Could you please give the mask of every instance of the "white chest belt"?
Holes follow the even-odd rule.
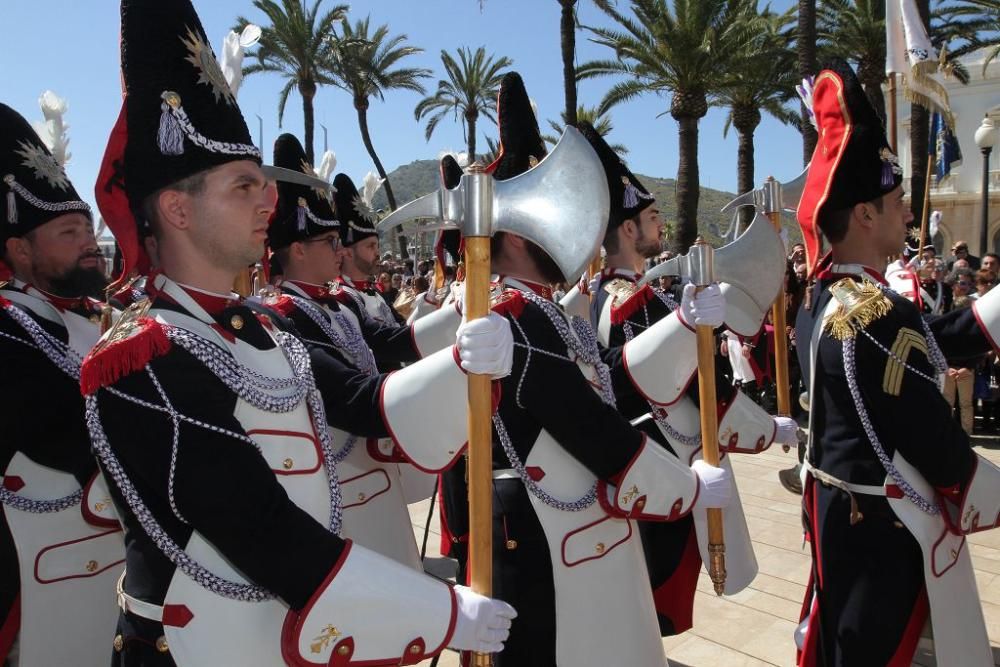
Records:
[[[147,602],[134,597],[125,592],[123,587],[123,583],[126,573],[123,571],[116,584],[117,604],[124,612],[133,614],[149,620],[162,623],[164,610],[163,606]]]

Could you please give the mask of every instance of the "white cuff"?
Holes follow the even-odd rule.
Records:
[[[457,607],[455,596],[450,586],[348,540],[339,560],[324,582],[300,612],[289,611],[282,629],[281,642],[282,654],[287,664],[299,667],[366,665],[412,665],[440,653],[450,640],[455,626]]]
[[[742,392],[737,392],[733,400],[725,407],[720,419],[718,429],[720,447],[730,452],[757,454],[770,447],[776,435],[776,424],[771,416]]]
[[[614,514],[634,519],[672,521],[681,518],[689,513],[698,495],[698,478],[691,468],[665,449],[655,444],[649,444],[644,437],[642,446],[622,473],[617,488],[605,493],[599,488],[599,498],[611,506],[604,508]]]
[[[678,316],[679,309],[658,322],[625,345],[622,351],[624,367],[633,385],[646,400],[657,405],[670,405],[680,397],[691,381],[697,368],[697,346],[695,333]]]
[[[380,407],[384,422],[394,442],[411,462],[424,472],[437,472],[448,468],[463,450],[468,438],[467,407],[468,384],[467,377],[456,361],[455,349],[453,345],[389,375],[383,383],[380,396]],[[434,415],[433,423],[428,422],[428,415]]]

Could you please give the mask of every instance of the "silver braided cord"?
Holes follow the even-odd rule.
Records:
[[[330,496],[329,532],[339,534],[342,522],[342,500],[335,460],[320,392],[316,387],[307,351],[300,341],[290,334],[278,332],[275,338],[292,370],[293,378],[271,378],[246,368],[215,344],[192,333],[169,325],[163,325],[168,338],[195,356],[234,393],[254,407],[271,413],[288,413],[305,400],[313,428],[319,439]],[[136,517],[143,529],[166,557],[187,576],[203,587],[221,596],[247,602],[259,602],[272,599],[273,595],[262,587],[227,580],[214,574],[196,561],[168,535],[143,501],[113,451],[100,419],[97,392],[86,397],[86,419],[94,449],[103,466],[121,493],[126,504]],[[167,414],[173,425],[170,472],[168,494],[172,512],[183,522],[173,496],[173,479],[176,466],[180,422],[188,423],[251,444],[260,453],[260,446],[249,437],[181,414],[172,406],[151,368],[148,364],[145,369],[165,405],[158,405],[133,397],[113,388],[103,390],[143,407]],[[240,372],[246,373],[246,383],[233,378]],[[267,392],[288,394],[275,397]]]
[[[845,374],[848,384],[849,391],[866,435],[876,455],[882,466],[908,499],[924,512],[930,515],[936,515],[940,513],[940,509],[936,505],[919,494],[893,465],[876,433],[865,405],[857,383],[854,338],[846,338],[843,342],[843,357]]]
[[[340,312],[330,312],[330,316],[340,327],[343,334],[338,333],[331,325],[331,321],[323,311],[310,300],[293,295],[289,295],[298,308],[310,318],[323,332],[328,337],[330,342],[312,341],[320,345],[337,350],[355,363],[361,372],[368,376],[378,375],[374,356],[359,331],[355,328],[350,320]],[[344,445],[334,456],[333,462],[338,465],[349,456],[360,439],[354,434],[348,434]]]
[[[567,348],[577,359],[532,346],[523,328],[516,318],[511,319],[524,342],[514,345],[526,350],[526,361],[517,385],[515,396],[517,407],[525,407],[521,401],[521,390],[528,371],[533,352],[575,364],[579,360],[594,367],[601,385],[599,394],[603,402],[614,407],[615,401],[609,369],[600,357],[596,332],[587,320],[574,316],[569,320],[554,303],[529,292],[521,292],[525,299],[539,306],[556,329]],[[574,512],[586,509],[593,505],[597,498],[597,482],[578,500],[566,501],[555,498],[542,489],[528,474],[525,466],[513,445],[504,423],[498,413],[491,418],[502,448],[511,465],[528,491],[546,505],[558,510]]]
[[[71,347],[43,329],[38,323],[20,308],[12,305],[3,310],[28,334],[30,340],[26,340],[5,332],[0,332],[0,336],[39,351],[74,382],[79,383],[82,358]],[[58,512],[79,504],[84,496],[82,489],[61,498],[50,500],[39,500],[26,498],[0,485],[0,505],[8,506],[27,513],[42,514]]]
[[[676,430],[668,421],[668,414],[664,408],[651,402],[647,402],[651,409],[651,417],[669,438],[681,444],[691,447],[701,447],[701,434],[700,427],[693,435],[686,435]],[[672,312],[679,306],[675,300],[661,290],[655,289],[653,291]],[[630,322],[627,320],[622,324],[626,342],[631,341],[635,336]],[[648,330],[650,324],[647,306],[643,305],[642,311],[644,316],[645,324],[641,326]]]
[[[12,175],[4,179],[6,184],[23,199],[36,208],[50,212],[86,211],[89,215],[91,208],[85,201],[74,200],[59,202],[49,202],[40,199],[14,179]]]

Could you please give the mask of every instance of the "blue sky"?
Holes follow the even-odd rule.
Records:
[[[4,47],[0,51],[0,99],[33,121],[42,119],[36,99],[47,88],[68,100],[72,158],[67,171],[83,197],[93,203],[93,184],[111,126],[120,108],[119,57],[119,3],[115,0],[3,0]],[[559,36],[559,4],[554,0],[488,0],[482,9],[476,0],[361,0],[351,4],[352,19],[370,14],[373,24],[389,23],[392,34],[406,33],[410,43],[426,50],[410,59],[409,65],[427,67],[435,73],[427,83],[429,91],[444,74],[439,52],[483,45],[492,53],[512,58],[538,108],[539,121],[558,117],[563,105]],[[417,159],[434,158],[443,149],[463,150],[462,129],[458,122],[442,121],[429,142],[424,140],[424,125],[413,119],[413,108],[422,96],[409,91],[392,91],[383,102],[373,100],[369,113],[370,130],[376,150],[388,170]],[[670,97],[649,95],[612,110],[614,130],[610,138],[629,147],[628,163],[633,170],[654,176],[675,177],[677,166],[677,123],[666,113]],[[329,148],[337,153],[338,169],[358,179],[374,168],[362,144],[354,110],[346,94],[331,88],[321,88],[315,100],[317,126],[316,151],[323,149],[322,123],[328,128]],[[283,130],[302,135],[301,99],[294,92],[289,99],[282,129],[277,124],[277,97],[284,81],[276,75],[262,74],[245,78],[238,100],[256,141],[259,115],[263,120],[265,155],[269,159],[274,138]],[[736,190],[736,132],[723,139],[725,111],[714,109],[701,121],[699,157],[702,185],[730,191]],[[756,133],[756,181],[771,174],[783,181],[801,170],[801,142],[798,132],[766,117]],[[215,52],[238,15],[265,21],[248,0],[194,0]],[[580,82],[580,103],[595,105],[614,81],[610,78]],[[589,42],[586,30],[577,33],[577,62],[610,56],[608,50]],[[580,0],[579,17],[583,24],[604,24],[609,21],[587,0]],[[476,144],[485,150],[485,136],[495,136],[496,127],[482,122]],[[791,0],[777,0],[776,8],[788,7]]]

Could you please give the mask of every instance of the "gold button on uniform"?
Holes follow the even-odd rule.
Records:
[[[606,551],[606,547],[604,543],[602,542],[598,542],[595,547],[595,550],[597,554],[602,554]]]
[[[294,464],[293,459],[289,458],[285,458],[282,463],[283,467],[287,470],[292,468]]]
[[[89,316],[89,321],[93,324],[99,324],[101,320],[100,316],[96,314]]]
[[[359,502],[363,502],[366,498],[366,494],[362,492],[363,493],[359,493],[357,497]]]
[[[233,315],[230,320],[230,323],[233,329],[237,330],[241,330],[244,326],[244,322],[243,318],[239,315]]]
[[[157,651],[161,653],[165,653],[169,652],[169,647],[165,636],[161,635],[156,639],[155,646]]]
[[[505,545],[508,550],[512,550],[516,549],[518,545],[517,541],[512,539],[508,539]]]
[[[337,648],[337,650],[338,654],[343,655],[347,655],[350,651],[350,649],[348,645],[342,645]]]
[[[411,645],[409,649],[410,653],[415,655],[420,653],[421,651],[419,645]]]
[[[116,652],[120,652],[123,650],[124,642],[122,634],[117,634],[114,638],[113,643],[113,647]]]
[[[98,568],[98,562],[95,560],[91,560],[86,563],[85,569],[89,572],[95,572]]]
[[[645,504],[645,500],[644,499],[640,499],[636,501],[635,506],[636,508],[640,510],[644,508]]]

